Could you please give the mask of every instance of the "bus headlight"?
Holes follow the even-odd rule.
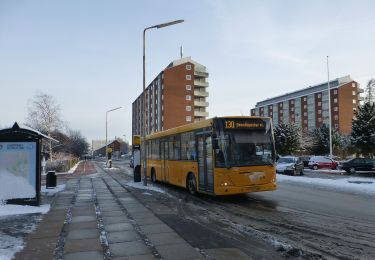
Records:
[[[233,186],[233,184],[229,177],[227,176],[223,176],[221,180],[220,186],[224,186],[225,187],[229,186]]]

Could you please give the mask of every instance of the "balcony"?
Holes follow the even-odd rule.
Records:
[[[201,101],[194,101],[194,106],[199,107],[208,107],[209,106],[209,102]]]
[[[201,87],[208,87],[209,85],[209,83],[208,82],[202,81],[194,80],[194,86]]]
[[[209,113],[208,112],[198,111],[194,111],[194,116],[197,117],[208,117]]]
[[[199,91],[195,90],[194,92],[194,96],[201,97],[208,97],[209,95],[209,93],[204,91]]]
[[[199,71],[195,70],[194,72],[194,76],[197,77],[202,77],[207,78],[209,75],[209,73],[203,71]]]

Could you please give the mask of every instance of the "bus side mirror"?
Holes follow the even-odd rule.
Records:
[[[214,134],[216,133],[212,134],[212,146],[214,150],[219,149],[218,139],[216,134]]]
[[[220,148],[219,147],[218,139],[216,138],[212,140],[212,145],[214,150],[215,148],[215,150]]]

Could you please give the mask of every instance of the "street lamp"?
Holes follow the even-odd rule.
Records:
[[[111,109],[107,111],[106,112],[106,134],[105,147],[106,163],[107,168],[108,166],[108,150],[107,152],[108,147],[106,146],[108,146],[107,141],[108,125],[107,127],[108,123],[108,113],[122,108],[123,107],[116,107],[118,108]]]
[[[150,29],[156,28],[158,29],[177,24],[184,22],[184,20],[177,20],[169,22],[160,24],[159,24],[145,28],[143,32],[143,93],[142,91],[143,97],[143,127],[143,132],[141,129],[141,136],[143,140],[146,134],[146,105],[145,84],[146,86],[145,77],[145,68],[146,64],[145,53],[145,43],[146,31]],[[143,160],[143,182],[144,186],[147,186],[146,164],[146,151],[144,145],[141,145],[141,152]]]
[[[328,109],[329,119],[329,142],[330,156],[331,160],[333,156],[332,141],[332,127],[331,104],[330,87],[329,70],[329,56],[327,56],[327,65],[328,85],[328,105],[329,111]]]

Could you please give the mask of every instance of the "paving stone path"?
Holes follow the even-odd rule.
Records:
[[[96,167],[97,174],[92,176],[80,174],[67,181],[65,190],[57,195],[50,212],[46,214],[36,230],[27,237],[25,249],[16,254],[16,259],[26,259],[31,260],[35,259],[72,260],[101,260],[111,259],[118,260],[179,259],[204,259],[201,254],[158,218],[132,195],[122,184],[116,181],[101,169]],[[87,168],[92,172],[93,166],[86,163]]]

